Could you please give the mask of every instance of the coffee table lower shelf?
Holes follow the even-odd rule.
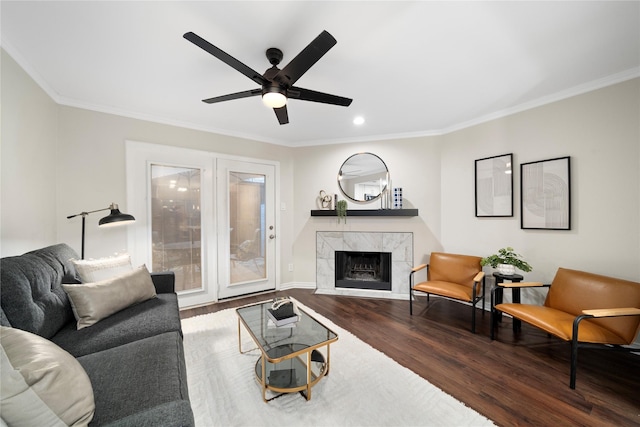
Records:
[[[256,378],[263,388],[263,400],[269,401],[288,393],[300,392],[309,401],[311,397],[311,388],[328,374],[328,365],[323,354],[319,350],[304,351],[309,347],[302,344],[293,343],[275,347],[267,351],[267,358],[261,356],[257,361],[255,367]],[[277,363],[271,363],[268,359],[274,360],[293,353],[298,355],[281,361]],[[280,394],[267,399],[266,394],[267,390]]]

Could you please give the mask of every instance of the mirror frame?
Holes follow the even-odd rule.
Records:
[[[373,202],[379,200],[388,188],[390,176],[388,167],[384,161],[376,154],[369,152],[359,152],[349,156],[342,164],[337,175],[338,186],[342,194],[351,201],[364,204]],[[346,188],[343,188],[342,183],[343,170],[349,161],[356,157],[361,155],[374,156],[384,168],[384,172],[375,172],[372,174],[360,175],[364,176],[384,173],[384,177],[380,177],[379,179],[384,181],[384,186],[377,195],[367,200],[356,199],[354,194],[347,194]]]

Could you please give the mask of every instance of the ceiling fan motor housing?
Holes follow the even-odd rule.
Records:
[[[275,66],[279,64],[283,58],[283,54],[281,50],[277,48],[271,48],[267,49],[266,54],[267,57],[270,63]]]
[[[280,72],[280,69],[276,66],[278,62],[274,63],[273,57],[269,57],[269,52],[273,50],[277,51],[280,55],[280,60],[282,57],[282,52],[275,48],[270,48],[267,52],[268,57],[273,66],[266,70],[263,76],[268,82],[262,86],[262,94],[263,96],[268,93],[279,93],[287,97],[287,86],[282,84],[274,79],[276,75]]]
[[[282,87],[276,82],[273,82],[268,85],[263,86],[262,90],[262,94],[263,96],[268,93],[279,93],[285,96],[286,96],[286,89]]]

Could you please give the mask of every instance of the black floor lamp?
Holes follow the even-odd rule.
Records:
[[[81,253],[81,259],[84,259],[85,245],[85,219],[88,214],[107,210],[111,210],[110,214],[99,221],[99,226],[104,227],[122,225],[134,222],[136,220],[132,215],[121,213],[117,204],[113,203],[108,207],[101,209],[86,212],[82,212],[78,214],[67,216],[68,220],[78,216],[82,216],[82,230]]]

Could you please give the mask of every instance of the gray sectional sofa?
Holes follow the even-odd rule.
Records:
[[[156,296],[123,309],[89,326],[78,330],[70,299],[61,284],[79,283],[75,269],[70,260],[79,256],[66,244],[58,244],[13,257],[5,257],[0,260],[0,325],[24,330],[45,338],[73,356],[86,372],[93,390],[95,409],[90,426],[106,425],[113,426],[190,426],[194,424],[193,415],[189,399],[180,320],[173,273],[151,274]]]

